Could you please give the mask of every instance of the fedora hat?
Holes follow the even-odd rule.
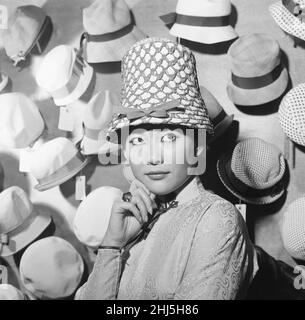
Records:
[[[305,100],[305,83],[299,85],[292,89],[285,95],[280,104],[278,113],[279,117],[279,121],[283,131],[288,136],[290,140],[302,146],[305,146],[305,131],[304,127],[305,119],[305,112],[304,108]]]
[[[9,284],[0,284],[0,301],[3,300],[26,300],[25,296],[20,290],[13,286]]]
[[[217,169],[219,177],[224,186],[235,196],[246,203],[259,205],[272,203],[278,199],[283,195],[285,188],[282,180],[285,173],[285,159],[282,153],[277,147],[258,138],[248,138],[238,143],[234,148],[233,152],[229,152],[220,157],[217,163]]]
[[[108,186],[103,186],[91,192],[81,203],[77,209],[73,224],[74,233],[80,242],[87,246],[94,248],[98,247],[101,244],[108,226],[109,222],[113,203],[116,198],[121,198],[123,193],[120,189]]]
[[[36,105],[32,100],[22,93],[17,92],[0,94],[0,144],[9,148],[14,148],[21,149],[29,147],[32,144],[41,136],[45,128],[45,123]]]
[[[130,10],[124,0],[96,0],[88,7],[83,10],[83,24],[85,31],[81,38],[81,45],[84,56],[89,63],[95,63],[115,61],[120,61],[127,50],[136,42],[146,37],[146,35],[135,26],[131,18]]]
[[[37,190],[42,191],[55,187],[65,182],[74,176],[86,166],[89,160],[79,152],[72,142],[66,138],[59,137],[41,144],[28,155],[29,171],[36,179],[38,183],[35,187]]]
[[[272,101],[280,97],[286,90],[288,83],[288,73],[286,68],[281,61],[281,53],[279,45],[275,40],[264,34],[259,33],[242,36],[231,45],[228,51],[228,55],[230,60],[232,73],[227,88],[228,95],[234,104],[244,106],[250,106],[261,105]]]
[[[39,42],[40,39],[51,22],[50,17],[47,16],[41,8],[33,5],[24,5],[16,8],[8,20],[8,28],[4,30],[2,34],[4,46],[7,55],[13,62],[15,66],[21,61],[25,60],[35,46],[38,48],[38,52],[41,53],[41,48]]]
[[[79,52],[71,46],[65,45],[59,45],[52,49],[44,58],[36,74],[36,81],[38,85],[46,90],[52,97],[56,106],[62,106],[70,104],[81,97],[86,91],[93,77],[93,68],[81,57]]]
[[[214,128],[214,135],[212,136],[208,136],[208,143],[211,143],[216,140],[228,130],[232,123],[234,118],[234,115],[227,115],[225,111],[211,92],[206,88],[202,86],[200,86],[200,92],[206,106],[208,114]]]
[[[158,38],[147,38],[137,43],[127,52],[122,61],[122,78],[123,82],[121,100],[121,107],[114,108],[114,116],[111,121],[108,128],[109,133],[130,125],[135,126],[147,123],[154,124],[168,124],[179,125],[192,128],[204,129],[211,134],[213,133],[213,127],[208,116],[206,107],[201,95],[198,82],[195,58],[192,52],[186,47],[168,39]]]
[[[237,38],[238,36],[236,32],[230,24],[231,4],[231,0],[178,0],[176,11],[177,12],[159,17],[167,24],[173,24],[170,30],[170,35],[200,43],[210,44],[228,41]]]
[[[84,263],[81,256],[71,244],[65,240],[57,237],[52,236],[36,241],[28,247],[22,255],[19,268],[21,281],[24,287],[32,294],[39,299],[58,299],[71,296],[77,288],[82,278],[84,269]]]
[[[280,27],[284,31],[300,39],[305,40],[305,4],[304,0],[281,0],[283,1],[278,1],[271,5],[269,9],[271,15],[275,21]]]
[[[16,253],[25,247],[39,236],[47,227],[51,223],[51,218],[49,214],[37,212],[24,190],[16,186],[13,186],[3,191],[0,195],[1,208],[0,209],[0,256],[9,256]]]

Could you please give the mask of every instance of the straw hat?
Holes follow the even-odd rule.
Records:
[[[114,61],[120,61],[127,50],[136,42],[146,37],[144,33],[137,28],[133,23],[131,17],[130,10],[124,0],[96,0],[88,7],[83,10],[83,25],[86,32],[82,35],[81,44],[86,60],[90,63],[96,63]]]
[[[279,45],[275,40],[264,34],[250,34],[241,37],[232,44],[228,51],[229,58],[231,63],[232,74],[227,87],[228,94],[233,103],[237,105],[248,106],[261,105],[279,98],[286,90],[288,83],[288,74],[287,69],[281,64],[281,53]]]
[[[47,227],[51,221],[50,215],[37,212],[27,195],[21,188],[15,186],[4,190],[0,195],[0,200],[1,204],[0,211],[0,256],[9,256],[16,253],[25,247],[39,236]]]
[[[86,91],[93,77],[93,68],[87,63],[73,47],[65,45],[59,45],[51,50],[44,58],[36,74],[36,83],[50,93],[54,100],[54,103],[58,106],[62,106],[70,104],[81,97]]]
[[[9,284],[0,284],[0,301],[3,300],[26,300],[25,296],[20,290],[13,286]]]
[[[285,173],[285,160],[283,155],[277,147],[258,138],[250,138],[242,141],[237,144],[232,152],[224,154],[217,162],[217,169],[219,177],[223,184],[233,195],[247,203],[254,204],[268,204],[274,202],[282,196],[285,190],[282,180]]]

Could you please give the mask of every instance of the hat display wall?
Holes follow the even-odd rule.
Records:
[[[16,66],[21,61],[25,60],[35,46],[37,46],[40,53],[41,49],[39,43],[39,38],[43,35],[48,23],[50,23],[50,19],[41,8],[33,5],[19,6],[16,9],[10,17],[8,21],[8,28],[3,31],[2,35],[4,46],[6,53]]]
[[[3,300],[26,300],[25,296],[24,295],[20,290],[9,284],[0,284],[0,301]]]
[[[109,222],[113,203],[116,198],[121,198],[123,193],[120,189],[108,186],[103,186],[93,191],[82,201],[77,210],[73,224],[73,228],[76,236],[79,240],[81,242],[87,246],[94,248],[98,247],[101,244],[108,226]]]
[[[160,17],[167,24],[174,23],[170,30],[170,35],[200,43],[210,44],[228,41],[237,38],[238,36],[236,32],[230,24],[231,4],[231,0],[178,0],[175,14],[171,14]]]
[[[20,270],[20,278],[25,288],[32,294],[39,299],[58,299],[67,297],[73,294],[81,281],[84,269],[84,264],[81,256],[72,245],[65,240],[57,237],[52,236],[36,241],[27,248],[21,258],[19,270]]]
[[[269,9],[271,15],[275,21],[280,27],[282,29],[289,34],[302,40],[305,40],[305,0],[281,0],[283,1],[278,1],[270,6]]]
[[[81,41],[81,46],[86,60],[90,63],[96,63],[116,61],[121,61],[122,57],[131,46],[138,41],[146,37],[146,35],[135,26],[131,18],[130,10],[124,0],[96,0],[88,7],[83,10],[83,24],[85,31],[82,36]]]
[[[284,155],[277,147],[259,138],[248,138],[238,143],[234,148],[233,152],[229,152],[220,157],[217,163],[217,169],[219,177],[224,186],[236,197],[246,203],[259,205],[272,203],[281,197],[285,191],[285,187],[283,183],[283,179],[286,167]]]
[[[32,151],[29,155],[29,171],[36,179],[38,183],[35,187],[37,190],[42,191],[55,187],[65,182],[74,176],[86,166],[89,160],[85,156],[81,155],[72,142],[66,138],[59,137],[41,144],[37,149]]]
[[[36,74],[36,80],[37,84],[48,92],[52,97],[56,106],[62,106],[70,104],[81,97],[86,91],[89,86],[93,76],[93,68],[82,58],[77,50],[70,46],[66,45],[59,45],[52,49],[44,58],[40,65]]]
[[[281,63],[281,51],[278,43],[267,35],[258,33],[242,36],[232,44],[228,51],[228,55],[230,60],[232,73],[227,88],[228,95],[234,104],[244,106],[251,106],[264,104],[272,101],[280,97],[285,91],[289,82],[287,68]]]
[[[186,47],[168,39],[158,38],[149,38],[141,41],[136,44],[127,52],[122,61],[122,77],[123,83],[121,99],[121,107],[114,110],[115,114],[109,126],[109,133],[116,130],[130,125],[134,126],[147,123],[154,124],[168,124],[179,125],[192,128],[199,128],[207,130],[208,133],[213,133],[213,127],[208,116],[206,107],[201,95],[198,82],[195,58],[192,52]]]
[[[42,118],[38,108],[34,102],[22,93],[16,92],[11,93],[0,94],[0,144],[9,148],[17,148],[19,149],[28,147],[40,137],[45,128],[45,124],[43,118]]]
[[[39,236],[47,227],[51,221],[51,217],[48,215],[42,214],[36,211],[33,205],[25,192],[20,188],[15,186],[4,190],[0,195],[0,201],[1,205],[0,210],[0,256],[9,256],[16,253],[25,247]]]

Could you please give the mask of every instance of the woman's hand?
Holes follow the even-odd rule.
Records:
[[[121,247],[125,246],[128,241],[138,234],[144,223],[148,222],[149,216],[153,215],[153,210],[156,206],[154,199],[155,195],[150,192],[140,181],[134,180],[131,184],[129,192],[133,195],[130,202],[126,202],[121,199],[115,200],[112,209],[108,228],[102,243],[103,246],[114,246]]]

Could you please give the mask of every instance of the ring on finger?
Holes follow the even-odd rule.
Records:
[[[132,194],[129,192],[125,192],[127,193],[123,193],[122,198],[123,201],[126,202],[130,202],[132,198]]]

